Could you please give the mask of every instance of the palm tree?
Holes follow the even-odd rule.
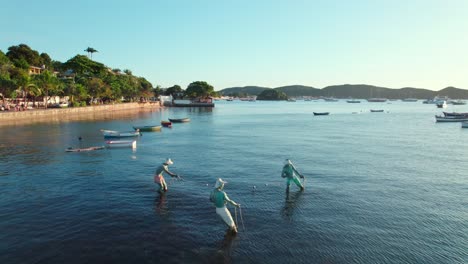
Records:
[[[89,47],[85,50],[83,51],[86,51],[88,54],[88,58],[89,56],[92,60],[92,54],[96,52],[99,52],[93,48]]]

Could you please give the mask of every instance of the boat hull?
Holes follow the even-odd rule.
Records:
[[[320,116],[329,115],[329,112],[314,112],[312,113],[316,116]]]
[[[133,126],[134,130],[139,130],[141,132],[154,132],[161,131],[161,126],[159,125],[155,125],[157,126]]]
[[[91,151],[104,149],[106,147],[102,146],[94,146],[96,147],[80,148],[69,148],[64,151],[68,152],[86,152]]]
[[[169,121],[173,123],[179,123],[190,122],[190,120],[191,119],[187,118],[173,119],[169,118]]]
[[[136,140],[130,141],[132,140],[126,141],[114,141],[110,140],[105,142],[107,147],[110,148],[128,148],[126,147],[136,148]]]
[[[132,131],[124,132],[108,130],[101,130],[105,138],[120,138],[133,137],[137,137],[141,135],[142,134],[138,131]]]
[[[168,121],[161,121],[161,125],[164,127],[170,127],[168,128],[172,127],[172,123]]]
[[[440,116],[436,115],[435,118],[436,118],[436,122],[463,122],[468,121],[468,116],[460,116],[462,117],[456,116]]]

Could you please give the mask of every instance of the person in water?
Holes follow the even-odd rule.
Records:
[[[237,233],[237,227],[234,222],[230,213],[226,206],[228,202],[237,207],[241,205],[231,200],[223,190],[225,182],[220,177],[215,184],[215,189],[211,193],[210,197],[210,201],[213,202],[216,208],[216,212],[228,226],[232,233]]]
[[[305,190],[303,185],[300,181],[298,177],[303,178],[305,177],[300,173],[297,170],[289,159],[286,159],[282,171],[282,177],[287,179],[286,185],[287,183],[286,191],[289,191],[289,188],[292,180],[300,189],[301,191]]]
[[[178,175],[169,171],[168,166],[173,164],[173,161],[169,158],[157,168],[154,177],[154,182],[158,184],[160,187],[159,191],[162,192],[167,192],[167,185],[163,176],[163,174],[164,172],[168,174],[172,177],[179,177]]]

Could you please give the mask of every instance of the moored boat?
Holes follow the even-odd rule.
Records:
[[[461,122],[468,121],[468,116],[441,116],[437,115],[435,116],[436,122]]]
[[[312,113],[316,116],[318,116],[321,115],[319,116],[324,115],[329,115],[329,112],[314,112]]]
[[[461,127],[464,128],[468,128],[468,122],[465,121],[461,123]]]
[[[384,110],[382,109],[371,109],[370,112],[384,112]]]
[[[159,125],[154,125],[152,126],[133,126],[134,130],[139,130],[141,132],[150,132],[161,131],[161,126]]]
[[[136,140],[118,140],[112,141],[114,140],[107,140],[109,141],[105,141],[107,147],[110,148],[115,148],[130,147],[134,149],[136,148]]]
[[[351,99],[346,101],[348,103],[361,103],[361,101],[359,100]]]
[[[385,98],[370,98],[366,100],[369,102],[385,102],[388,100]]]
[[[451,101],[451,104],[456,105],[466,105],[466,102],[462,100],[457,100],[455,101]]]
[[[181,118],[177,119],[169,118],[169,121],[173,123],[177,123],[190,122],[190,118]]]
[[[94,147],[82,148],[71,148],[71,147],[65,150],[67,152],[86,152],[91,151],[104,149],[106,147],[102,146],[92,146]]]
[[[105,138],[115,138],[132,137],[136,137],[141,135],[141,134],[139,130],[135,131],[127,131],[123,132],[119,131],[107,130],[100,129],[103,134]]]
[[[172,126],[172,122],[168,121],[161,121],[161,125],[164,127],[168,127],[171,128]]]
[[[445,100],[444,101],[440,101],[436,103],[436,106],[439,108],[446,108],[447,106],[447,104]]]
[[[447,112],[443,112],[444,116],[468,116],[468,112],[453,112],[451,113]]]

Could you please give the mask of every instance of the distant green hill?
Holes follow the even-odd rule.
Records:
[[[258,95],[265,90],[270,89],[272,88],[254,86],[247,86],[243,87],[236,87],[226,88],[218,92],[222,95],[227,96],[236,96],[241,97],[250,95],[254,95],[256,96]]]
[[[354,84],[346,84],[342,85],[336,85],[330,86],[320,89],[308,86],[298,85],[285,86],[273,88],[255,86],[237,87],[227,88],[219,91],[220,94],[228,96],[240,96],[253,95],[257,96],[266,89],[274,89],[278,91],[283,92],[289,97],[312,96],[320,96],[342,98],[357,98],[362,99],[375,98],[400,99],[408,98],[427,99],[437,96],[446,96],[453,99],[468,99],[468,90],[453,87],[449,87],[436,91],[420,88],[405,87],[398,89],[394,89],[362,84],[352,85]]]

